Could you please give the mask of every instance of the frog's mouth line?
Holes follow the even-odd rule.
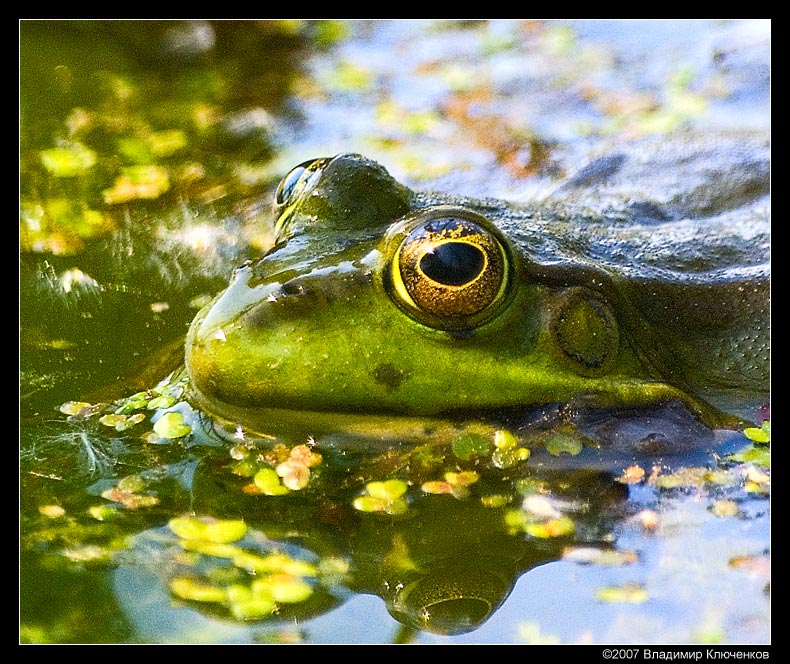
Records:
[[[389,413],[333,412],[232,405],[206,396],[192,386],[188,399],[195,407],[210,414],[224,430],[235,436],[241,432],[245,437],[270,439],[279,435],[308,439],[326,435],[338,435],[350,440],[361,440],[364,444],[379,443],[384,447],[422,443],[449,444],[465,434],[477,434],[493,441],[497,430],[505,429],[534,438],[542,432],[547,433],[559,425],[567,425],[596,446],[630,446],[626,439],[643,446],[645,453],[673,453],[687,451],[694,441],[711,442],[715,430],[738,430],[747,424],[744,420],[716,410],[704,403],[675,398],[644,406],[599,406],[580,403],[570,404],[550,404],[459,411],[432,416]]]
[[[195,407],[223,423],[229,431],[235,431],[239,426],[247,436],[269,438],[277,434],[302,435],[307,438],[322,434],[343,434],[380,442],[385,445],[410,444],[424,441],[429,436],[438,442],[450,442],[463,433],[477,433],[491,436],[498,427],[490,421],[448,416],[416,416],[388,413],[333,412],[233,405],[208,397],[192,386],[186,399]]]

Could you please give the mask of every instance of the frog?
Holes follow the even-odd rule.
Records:
[[[492,414],[546,412],[546,408],[629,413],[678,406],[709,429],[736,429],[770,393],[770,142],[761,132],[736,131],[649,136],[613,144],[588,158],[539,194],[518,202],[411,188],[395,179],[382,164],[355,152],[309,159],[293,167],[278,184],[272,200],[273,247],[263,256],[236,267],[228,286],[200,311],[190,325],[184,348],[192,402],[211,416],[255,431],[304,426],[307,432],[343,430],[388,431],[401,440],[410,431],[435,431],[445,422],[482,420]]]

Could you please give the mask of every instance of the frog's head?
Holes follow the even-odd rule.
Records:
[[[495,207],[416,194],[393,179],[380,165],[353,153],[302,163],[284,177],[275,195],[276,245],[263,259],[236,269],[230,287],[199,313],[189,331],[186,350],[187,367],[202,407],[215,414],[269,411],[311,413],[316,423],[330,413],[428,416],[566,401],[580,397],[607,405],[643,404],[677,396],[677,390],[653,378],[622,335],[612,304],[579,279],[581,285],[544,283],[530,277],[529,261],[494,224]]]

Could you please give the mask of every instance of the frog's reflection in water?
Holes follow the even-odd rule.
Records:
[[[207,457],[196,470],[192,483],[194,514],[204,517],[244,520],[258,545],[312,563],[319,571],[327,561],[344,561],[343,571],[329,584],[320,574],[311,596],[305,601],[281,604],[272,612],[238,621],[261,627],[292,626],[332,611],[355,594],[379,595],[390,614],[409,631],[454,635],[474,631],[489,619],[507,599],[518,579],[533,568],[560,558],[565,548],[574,545],[611,547],[603,542],[625,512],[628,489],[609,472],[589,470],[536,471],[525,466],[490,477],[480,472],[471,487],[442,495],[426,493],[418,480],[403,497],[403,506],[392,513],[360,511],[352,505],[365,481],[359,479],[369,468],[344,469],[345,477],[322,475],[321,488],[279,496],[252,496],[239,490],[240,482]],[[210,616],[233,622],[240,619],[219,602],[177,601],[174,606],[188,606]],[[165,564],[156,571],[159,585],[171,582],[174,574]],[[209,570],[203,568],[195,573],[215,580],[230,577],[226,571]]]

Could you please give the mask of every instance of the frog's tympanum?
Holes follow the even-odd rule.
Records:
[[[558,404],[582,404],[587,408],[636,409],[678,402],[711,428],[733,426],[733,404],[767,399],[769,379],[769,147],[767,141],[746,134],[645,139],[608,151],[559,183],[540,200],[526,204],[416,192],[398,183],[382,166],[356,153],[313,159],[292,169],[275,193],[276,243],[262,259],[238,267],[228,288],[198,314],[189,331],[185,357],[198,404],[210,414],[252,427],[305,418],[315,430],[332,429],[337,421],[362,422],[367,417],[448,418]]]

